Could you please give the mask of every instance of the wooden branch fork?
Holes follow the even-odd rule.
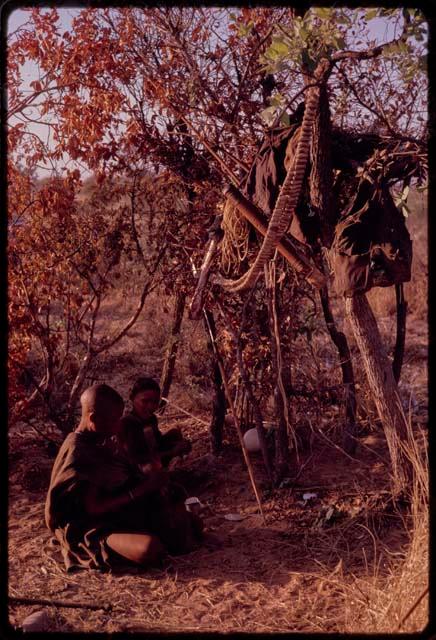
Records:
[[[301,250],[296,246],[297,240],[288,236],[283,237],[277,245],[277,251],[287,260],[294,270],[303,275],[308,282],[317,289],[321,289],[327,285],[327,277],[314,265],[310,259],[303,254]],[[263,213],[254,205],[237,189],[233,185],[229,184],[224,190],[224,195],[237,207],[239,211],[252,226],[264,236],[267,232],[268,222]]]

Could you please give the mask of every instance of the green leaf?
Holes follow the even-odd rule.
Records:
[[[290,117],[288,113],[284,112],[281,116],[280,119],[280,123],[287,127],[290,125]]]
[[[365,19],[368,20],[368,21],[377,17],[379,9],[378,8],[368,10],[365,15]]]
[[[238,31],[238,35],[241,37],[246,37],[251,31],[254,25],[254,21],[251,21],[247,24],[241,24]]]
[[[332,14],[332,9],[328,8],[319,7],[311,9],[313,12],[317,17],[327,19],[331,18]]]
[[[283,56],[288,54],[289,52],[289,47],[286,43],[281,40],[273,40],[271,47],[274,50],[280,55]]]
[[[278,52],[272,47],[270,47],[265,51],[264,56],[267,60],[276,61],[279,56]]]
[[[407,204],[403,203],[402,203],[401,207],[401,211],[403,215],[403,216],[407,218],[410,214],[411,212]]]
[[[276,112],[276,107],[269,107],[265,109],[260,113],[260,117],[268,124],[270,124],[273,120],[275,116]]]
[[[299,32],[299,36],[303,42],[306,42],[309,36],[309,32],[306,29],[302,28],[301,28]]]
[[[279,107],[283,104],[284,98],[280,93],[275,93],[274,95],[270,97],[270,105],[275,107]]]

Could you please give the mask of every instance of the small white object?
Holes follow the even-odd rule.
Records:
[[[304,493],[303,496],[302,495],[304,501],[307,501],[313,498],[316,498],[317,496],[317,494],[315,493]]]
[[[256,428],[249,429],[244,435],[243,438],[244,445],[247,451],[251,453],[260,451],[260,444],[258,434]]]
[[[50,624],[50,619],[47,611],[43,610],[41,611],[37,611],[33,613],[25,618],[22,624],[22,628],[23,632],[29,632],[48,631]]]
[[[240,521],[246,518],[247,516],[241,514],[233,513],[229,513],[224,516],[225,519],[231,521]]]
[[[330,506],[326,513],[325,518],[325,520],[330,520],[334,513],[334,508],[331,506]]]
[[[185,500],[184,504],[187,511],[195,513],[199,512],[200,510],[204,508],[204,506],[197,497],[190,497]]]

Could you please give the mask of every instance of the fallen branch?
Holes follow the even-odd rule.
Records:
[[[397,628],[395,632],[398,632],[404,623],[410,616],[420,603],[425,596],[427,595],[429,591],[429,587],[427,586],[423,593],[421,594],[415,602],[413,606],[409,609],[408,613],[404,616]]]
[[[82,608],[94,610],[102,610],[109,611],[113,608],[111,604],[94,604],[83,602],[76,602],[61,600],[51,600],[39,598],[35,598],[16,596],[8,596],[9,601],[16,604],[31,605],[35,604],[40,605],[44,605],[57,607],[74,608]]]

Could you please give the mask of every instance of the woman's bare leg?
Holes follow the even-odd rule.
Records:
[[[114,533],[109,535],[106,541],[107,545],[114,551],[121,556],[137,564],[149,566],[158,564],[165,553],[165,549],[158,537],[144,533]]]

